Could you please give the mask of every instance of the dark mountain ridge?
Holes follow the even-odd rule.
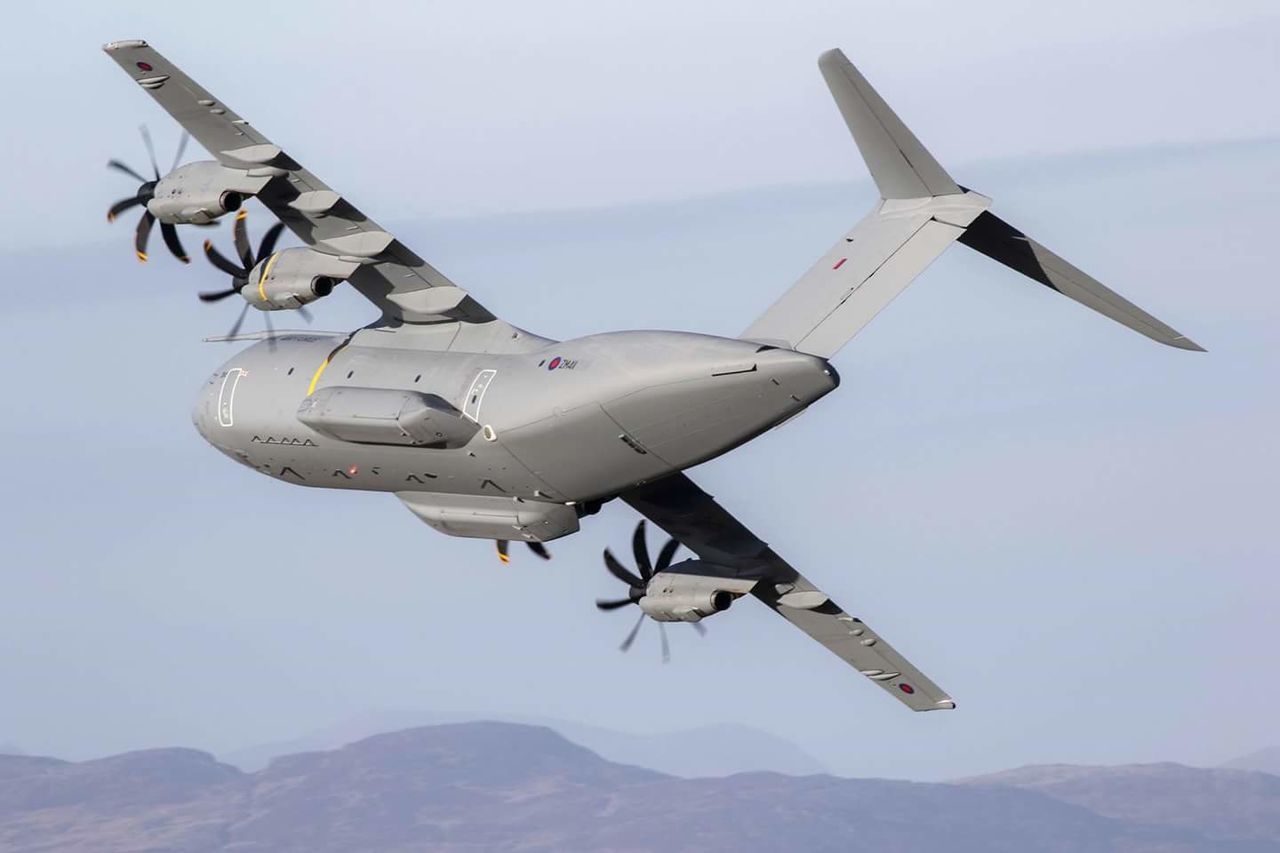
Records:
[[[1280,851],[1280,778],[1244,771],[1199,770],[1170,764],[1128,768],[1029,768],[952,785],[755,773],[712,779],[681,779],[605,760],[546,728],[502,723],[471,723],[424,727],[370,737],[338,749],[279,757],[263,770],[246,774],[197,750],[151,749],[80,763],[24,756],[0,756],[0,850],[7,851],[421,851],[541,850],[664,851],[1028,851]],[[1189,798],[1208,796],[1197,808],[1188,808]]]

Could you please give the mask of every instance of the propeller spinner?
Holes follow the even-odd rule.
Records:
[[[247,212],[241,209],[235,217],[232,233],[238,263],[227,258],[209,240],[205,240],[203,247],[205,255],[214,266],[231,277],[231,286],[225,290],[200,292],[198,296],[201,301],[212,303],[240,293],[248,285],[252,271],[261,262],[272,254],[284,227],[283,223],[277,222],[265,232],[255,252],[248,236],[246,222]],[[250,307],[246,300],[238,317],[226,337],[236,337]],[[274,332],[269,311],[263,311],[268,333]],[[309,323],[312,319],[309,311],[299,306],[297,312]]]
[[[646,523],[642,520],[638,524],[632,537],[632,549],[636,567],[635,572],[627,568],[607,549],[602,553],[608,572],[628,586],[628,597],[611,600],[596,600],[596,607],[602,611],[610,611],[632,604],[639,605],[640,599],[645,596],[649,583],[655,575],[667,569],[671,564],[680,544],[675,538],[669,539],[660,550],[656,562],[650,560],[648,548]],[[631,647],[646,617],[643,611],[621,645],[620,650],[625,652]],[[663,663],[670,662],[670,649],[664,623],[659,621]],[[706,628],[697,622],[690,622],[700,635],[705,635]]]
[[[107,218],[112,223],[120,214],[137,206],[145,206],[155,195],[155,189],[161,178],[153,142],[147,127],[142,124],[140,132],[147,150],[154,177],[149,180],[124,163],[114,158],[108,161],[108,167],[142,182],[133,196],[120,199],[109,207]],[[148,237],[157,218],[149,209],[145,209],[135,230],[134,249],[139,261],[146,262]],[[161,223],[161,235],[170,252],[183,263],[189,263],[189,258],[178,237],[175,224]],[[176,169],[181,159],[190,136],[184,131],[180,139],[171,170]]]

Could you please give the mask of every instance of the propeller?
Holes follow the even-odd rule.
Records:
[[[660,550],[656,562],[650,560],[648,548],[646,523],[642,520],[638,524],[632,537],[632,550],[637,571],[632,571],[624,565],[607,548],[603,553],[604,562],[609,573],[628,586],[628,595],[624,598],[608,600],[598,599],[595,604],[600,611],[610,611],[632,604],[638,605],[654,575],[667,569],[671,564],[680,544],[676,538],[669,539]],[[628,651],[635,640],[647,614],[642,612],[620,646],[621,651]],[[662,657],[664,664],[670,660],[670,650],[664,622],[658,621],[662,648]],[[706,628],[698,622],[690,623],[700,635],[705,635]]]
[[[248,236],[246,223],[247,213],[243,208],[236,215],[233,227],[233,242],[238,261],[230,260],[214,247],[211,240],[205,240],[203,246],[205,255],[214,266],[231,277],[231,286],[223,290],[202,292],[197,295],[201,301],[212,303],[240,293],[248,285],[251,272],[258,263],[272,254],[284,227],[283,223],[277,222],[265,232],[255,252]],[[246,300],[238,317],[226,337],[236,337],[247,314],[249,304]],[[264,311],[264,317],[269,336],[269,345],[274,346],[272,335],[274,331],[270,311]],[[296,309],[309,324],[312,319],[310,312],[301,306]]]
[[[535,541],[528,541],[524,544],[535,554],[543,560],[551,560],[551,554],[541,542]],[[510,563],[509,548],[509,541],[505,540],[496,540],[496,547],[499,559],[504,564]]]
[[[155,196],[155,189],[161,177],[152,139],[146,125],[141,125],[140,132],[147,150],[154,177],[150,180],[119,160],[112,158],[107,166],[141,182],[134,196],[122,198],[110,206],[107,215],[108,222],[113,222],[120,214],[137,206],[145,206]],[[141,262],[147,262],[147,245],[156,217],[149,209],[145,209],[135,231],[134,246],[136,255]],[[189,263],[189,258],[178,237],[176,226],[169,223],[161,223],[161,235],[170,252],[183,263]],[[180,139],[170,172],[177,168],[190,136],[184,131]]]

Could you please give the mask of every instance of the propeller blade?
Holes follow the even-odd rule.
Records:
[[[113,222],[116,217],[121,213],[134,207],[144,203],[142,198],[136,196],[128,198],[122,199],[113,204],[109,209],[107,216],[108,222]]]
[[[181,160],[190,137],[190,134],[184,130],[180,137],[178,145],[170,171],[176,170]]]
[[[243,324],[249,308],[249,304],[245,302],[235,322],[229,331],[227,337],[234,338],[239,332]]]
[[[147,179],[130,167],[120,161],[113,158],[107,162],[107,166],[123,173],[137,180],[141,183],[147,183]]]
[[[159,180],[161,176],[159,169],[154,145],[149,130],[144,123],[139,129],[148,152],[150,160],[155,176],[155,180]]]
[[[259,245],[258,253],[255,258],[255,262],[260,261],[270,256],[274,251],[275,246],[281,234],[284,227],[283,223],[277,222],[265,234]]]
[[[238,293],[238,289],[233,287],[223,291],[208,291],[199,293],[198,298],[202,301],[211,303],[216,302]]]
[[[607,548],[603,553],[607,569],[612,575],[630,587],[642,589],[646,586],[646,582],[634,574],[617,560]]]
[[[239,279],[247,275],[248,270],[234,264],[224,256],[215,248],[210,240],[205,240],[203,245],[206,256],[215,267],[233,277]]]
[[[526,543],[529,549],[537,556],[544,560],[551,560],[551,555],[546,547],[540,542],[532,541]]]
[[[274,353],[277,347],[277,343],[275,337],[273,322],[271,318],[272,311],[268,310],[263,312],[267,335],[268,350]]]
[[[311,312],[304,306],[299,306],[296,310],[306,323],[311,324],[314,318]]]
[[[636,638],[638,632],[647,615],[642,612],[639,616],[635,624],[620,646],[620,651],[627,652]]]
[[[180,241],[178,237],[176,226],[168,223],[161,223],[161,232],[163,240],[173,255],[183,263],[188,264],[190,259]]]
[[[706,627],[700,622],[692,622],[688,624],[690,624],[697,632],[700,636],[705,637],[707,633]]]
[[[635,561],[641,577],[647,582],[653,576],[653,567],[649,557],[646,538],[646,524],[642,519],[637,526],[632,538],[632,548]]]
[[[602,611],[610,611],[627,605],[633,603],[630,598],[623,598],[625,599],[605,600],[597,599],[596,604],[597,608]]]
[[[242,209],[236,215],[233,227],[233,241],[236,252],[242,263],[243,268],[246,272],[254,266],[254,258],[248,236],[245,222],[248,212]]]
[[[662,651],[662,662],[665,664],[670,662],[670,647],[664,623],[658,622],[660,634]]]
[[[147,209],[140,219],[135,234],[135,252],[139,261],[146,263],[147,259],[146,248],[150,232],[155,221],[155,216]]]
[[[503,564],[507,564],[511,561],[508,552],[509,542],[505,540],[496,540],[496,548],[499,559]]]
[[[671,538],[664,545],[659,553],[655,567],[655,573],[663,571],[669,567],[676,552],[680,548],[680,543],[676,538]]]

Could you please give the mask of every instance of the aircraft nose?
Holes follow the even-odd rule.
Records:
[[[210,436],[212,421],[215,416],[217,386],[216,375],[203,385],[198,394],[191,412],[191,419],[196,430],[206,441],[210,441]]]

